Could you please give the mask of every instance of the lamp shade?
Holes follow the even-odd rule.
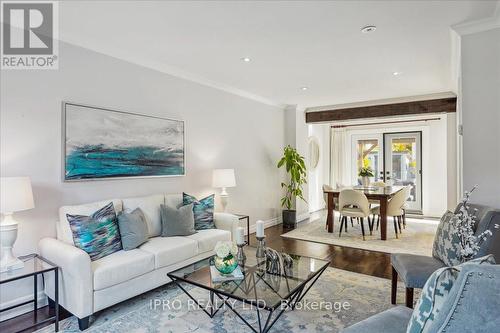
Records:
[[[236,185],[234,169],[214,169],[213,172],[212,186],[216,188],[220,188],[235,187]]]
[[[34,203],[30,177],[0,177],[0,213],[11,213],[34,208]]]

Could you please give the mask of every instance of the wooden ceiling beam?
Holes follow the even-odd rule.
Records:
[[[306,123],[332,122],[337,121],[350,120],[368,118],[391,117],[397,116],[416,115],[438,113],[447,113],[456,112],[456,97],[398,103],[377,105],[339,109],[306,112]]]

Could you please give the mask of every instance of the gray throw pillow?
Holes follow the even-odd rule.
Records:
[[[178,236],[187,236],[196,233],[194,228],[195,224],[193,209],[193,204],[182,206],[178,208],[168,206],[162,204],[160,210],[161,216],[162,230],[161,237]]]
[[[118,215],[118,221],[119,229],[123,250],[131,250],[136,248],[148,240],[148,229],[146,219],[143,212],[140,208],[136,208],[132,213],[123,212]]]

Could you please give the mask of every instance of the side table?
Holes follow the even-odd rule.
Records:
[[[0,274],[0,284],[7,283],[21,279],[33,277],[33,289],[34,295],[33,299],[1,309],[0,312],[2,312],[31,303],[34,303],[33,310],[34,308],[34,324],[21,330],[22,331],[32,328],[43,323],[54,321],[55,326],[54,328],[57,333],[59,329],[59,314],[58,291],[58,266],[37,254],[32,254],[19,257],[20,260],[23,261],[25,266],[22,268],[1,273]],[[54,298],[55,308],[55,312],[54,316],[45,319],[41,321],[37,321],[38,300],[37,301],[38,287],[38,276],[44,273],[49,273],[47,272],[54,271],[55,291]]]
[[[240,221],[246,219],[247,223],[247,245],[250,245],[250,220],[248,215],[232,213],[233,215],[237,216]]]

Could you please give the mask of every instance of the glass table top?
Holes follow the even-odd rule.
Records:
[[[58,267],[45,259],[35,254],[30,255],[18,257],[24,263],[24,267],[0,273],[0,283],[2,283],[26,277],[31,276],[36,273],[42,273],[48,271],[53,270]]]
[[[238,299],[244,301],[269,309],[274,309],[281,305],[283,301],[288,299],[293,292],[316,277],[325,268],[329,265],[328,261],[290,254],[293,260],[292,268],[287,270],[286,274],[271,274],[266,272],[265,264],[257,265],[256,251],[255,247],[246,246],[243,248],[247,258],[245,265],[242,269],[244,277],[243,280],[239,280],[222,282],[213,282],[211,278],[210,267],[213,258],[205,259],[183,268],[179,269],[168,274],[170,277],[205,289],[212,290],[223,295]]]

